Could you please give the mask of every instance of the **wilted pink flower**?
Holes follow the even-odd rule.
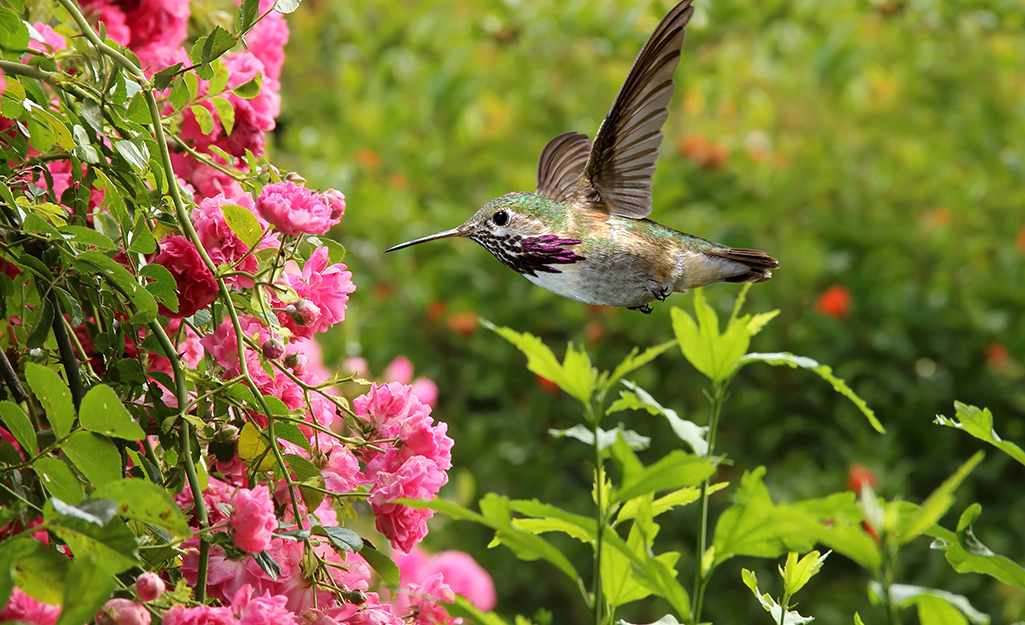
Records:
[[[160,240],[160,252],[154,261],[168,269],[174,278],[177,286],[179,304],[177,312],[172,312],[161,303],[159,307],[160,314],[172,318],[189,317],[199,310],[206,308],[216,300],[218,293],[218,284],[210,271],[203,263],[195,246],[186,237],[171,234]]]
[[[298,622],[295,615],[286,608],[287,598],[280,595],[271,595],[267,590],[261,595],[253,597],[254,590],[252,586],[246,585],[234,594],[232,601],[232,610],[238,615],[241,625],[292,625]]]
[[[203,605],[189,608],[179,605],[175,605],[165,615],[162,621],[162,625],[239,625],[239,621],[234,616],[230,608],[222,607],[212,607]]]
[[[136,579],[136,591],[140,600],[146,602],[153,601],[161,596],[165,589],[165,582],[154,572],[146,571]]]
[[[294,289],[299,297],[316,306],[322,315],[310,325],[299,325],[283,310],[278,310],[277,314],[279,321],[296,335],[303,338],[310,338],[316,333],[322,332],[344,320],[348,297],[356,288],[352,281],[352,276],[344,264],[328,265],[329,260],[326,248],[317,248],[303,266],[301,276],[291,272],[285,273],[284,278],[288,285]]]
[[[233,498],[232,512],[229,523],[233,530],[235,544],[244,551],[252,553],[258,553],[263,551],[267,548],[277,524],[268,488],[265,484],[261,484],[252,489],[241,488],[236,491]]]
[[[48,604],[36,600],[23,593],[19,587],[14,587],[7,603],[0,612],[0,621],[21,621],[35,625],[53,625],[57,620],[61,612],[61,606]]]
[[[107,601],[97,615],[96,625],[149,625],[151,621],[151,616],[148,610],[142,605],[128,599],[120,598],[114,598]]]
[[[264,187],[256,201],[256,209],[259,215],[272,224],[283,234],[294,236],[304,233],[315,234],[324,234],[334,225],[338,223],[339,219],[332,219],[332,209],[321,195],[289,181],[269,184]]]

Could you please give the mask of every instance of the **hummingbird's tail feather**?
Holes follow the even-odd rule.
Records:
[[[734,283],[755,283],[767,281],[772,277],[772,269],[780,268],[779,261],[763,251],[748,249],[728,248],[719,254],[723,257],[740,263],[747,266],[751,271],[725,278],[724,281]]]

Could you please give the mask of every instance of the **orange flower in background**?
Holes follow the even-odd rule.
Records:
[[[843,319],[848,315],[850,308],[850,293],[846,286],[839,284],[830,287],[820,295],[815,304],[815,308],[821,313],[839,319]]]
[[[467,311],[452,314],[448,319],[449,328],[455,332],[468,337],[474,333],[478,326],[477,314]]]
[[[535,377],[539,386],[547,393],[551,395],[556,395],[561,394],[562,390],[556,383],[549,379],[539,375],[535,374]]]
[[[1016,246],[1017,251],[1021,254],[1025,256],[1025,226],[1024,224],[1018,235]]]
[[[1009,358],[1009,353],[1006,347],[1001,343],[993,343],[987,347],[985,351],[987,362],[991,365],[997,368],[1003,368],[1008,364]]]
[[[847,489],[856,493],[860,493],[863,485],[867,485],[874,490],[877,483],[877,479],[873,472],[865,466],[859,463],[852,463],[848,469],[848,476]]]

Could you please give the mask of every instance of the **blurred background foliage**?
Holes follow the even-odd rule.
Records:
[[[1002,437],[1025,440],[1025,97],[1025,6],[1018,0],[965,1],[700,0],[687,36],[654,187],[654,218],[684,231],[736,246],[766,249],[782,262],[772,281],[751,290],[749,311],[782,310],[751,348],[757,351],[791,351],[831,365],[875,408],[890,432],[878,437],[848,403],[804,371],[746,367],[726,408],[718,446],[735,462],[722,477],[736,481],[742,471],[765,463],[774,498],[786,500],[844,490],[851,463],[863,463],[877,476],[880,495],[921,501],[981,443],[930,423],[935,413],[951,413],[953,399],[992,408]],[[574,304],[533,286],[471,242],[451,239],[384,256],[393,244],[458,225],[494,195],[534,188],[537,156],[548,139],[569,129],[594,134],[644,40],[673,3],[665,0],[331,2],[310,0],[290,18],[293,32],[283,77],[283,111],[275,137],[274,162],[303,173],[313,186],[344,189],[350,209],[336,235],[345,244],[357,287],[346,320],[324,346],[329,363],[360,354],[379,373],[394,356],[404,354],[441,388],[436,415],[450,424],[456,470],[446,495],[467,503],[487,491],[545,500],[586,512],[589,452],[575,441],[546,439],[546,429],[576,423],[576,405],[528,373],[517,350],[477,324],[477,316],[541,336],[551,346],[582,342],[600,367],[612,367],[635,345],[648,346],[670,339],[669,305],[690,307],[689,297],[676,295],[650,315]],[[484,529],[435,520],[429,546],[469,550],[495,575],[503,613],[531,613],[538,605],[553,611],[556,624],[585,621],[571,587],[543,565],[519,564],[506,549],[487,550]],[[1025,553],[1021,467],[992,452],[961,492],[955,515],[973,500],[985,507],[976,532],[989,547],[1020,561]],[[999,622],[1022,617],[1025,601],[987,578],[954,575],[937,552],[906,550],[902,580],[964,593]],[[835,557],[804,595],[802,606],[825,622],[848,622],[855,608],[872,623],[863,571]],[[676,352],[639,371],[635,380],[663,404],[700,423],[708,418],[700,378]],[[738,562],[736,575],[715,578],[705,616],[722,623],[762,619],[761,609],[743,597]],[[662,523],[671,546],[691,558],[696,511],[686,511]],[[623,413],[628,426],[656,437],[648,461],[674,445],[654,416]],[[711,302],[726,311],[740,287],[725,284],[707,289]],[[666,606],[641,606],[627,618],[661,617]]]

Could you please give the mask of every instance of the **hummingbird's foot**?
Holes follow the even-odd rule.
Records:
[[[646,314],[652,314],[652,309],[649,305],[645,304],[645,305],[633,307],[628,307],[628,309],[640,312]]]
[[[649,280],[648,282],[647,289],[656,300],[660,301],[664,301],[668,296],[672,294],[673,289],[670,287],[663,286],[654,280]]]

